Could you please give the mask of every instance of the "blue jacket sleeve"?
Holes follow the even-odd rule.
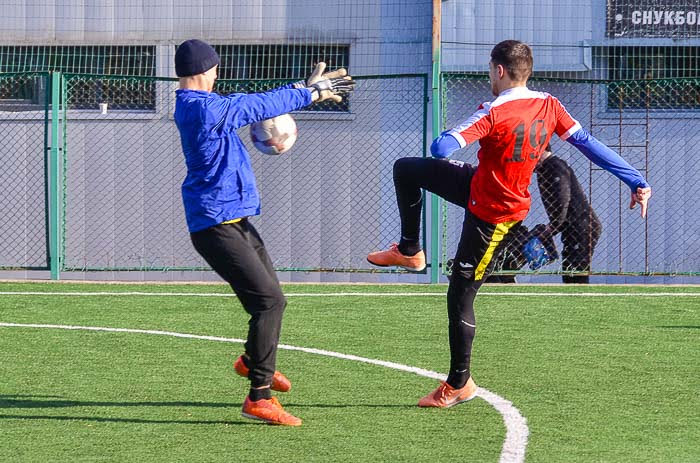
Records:
[[[445,131],[432,142],[430,150],[433,157],[438,158],[445,158],[450,156],[455,151],[461,148],[459,141],[454,136],[449,133],[451,131]]]
[[[283,86],[278,87],[268,90],[267,93],[273,93],[277,92],[281,90],[294,89],[304,88],[306,87],[301,80],[300,82],[295,82],[283,85]]]
[[[650,187],[640,172],[628,163],[614,151],[602,143],[586,131],[585,129],[581,128],[566,140],[584,154],[587,158],[600,167],[612,173],[627,185],[634,191],[639,187],[645,188]]]
[[[249,124],[301,109],[311,104],[311,92],[304,88],[290,88],[292,84],[266,92],[248,94],[236,93],[207,101],[206,114],[212,133],[227,133]]]

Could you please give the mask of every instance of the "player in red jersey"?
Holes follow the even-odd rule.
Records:
[[[370,253],[367,258],[370,263],[380,266],[400,266],[413,271],[425,269],[425,255],[419,244],[419,233],[422,204],[422,188],[466,209],[465,217],[447,295],[451,360],[447,380],[418,402],[419,406],[444,408],[474,398],[478,388],[471,377],[470,360],[476,325],[473,304],[477,291],[491,270],[495,258],[501,250],[504,237],[526,217],[531,201],[528,189],[537,161],[554,134],[575,146],[594,163],[614,174],[631,188],[630,209],[640,203],[642,217],[646,216],[647,202],[651,195],[651,189],[642,175],[614,152],[587,133],[556,98],[546,93],[528,90],[527,81],[531,74],[533,61],[530,46],[518,41],[508,40],[496,45],[491,52],[489,77],[495,100],[482,104],[476,112],[456,127],[441,134],[431,145],[432,158],[402,158],[395,163],[393,173],[401,224],[401,240],[387,250]],[[477,166],[446,159],[451,153],[475,141],[480,143]]]

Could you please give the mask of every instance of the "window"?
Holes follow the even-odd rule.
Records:
[[[610,47],[597,49],[597,53],[609,80],[617,80],[621,81],[608,84],[608,109],[656,109],[691,110],[700,109],[700,47],[639,47]]]
[[[223,82],[217,83],[217,90],[223,93],[265,91],[278,83],[274,80],[299,80],[307,78],[315,64],[322,61],[327,63],[329,70],[349,66],[349,45],[288,45],[278,44],[276,45],[213,45],[221,59],[221,64],[218,74],[220,80],[255,80],[249,83],[228,86]],[[304,111],[331,111],[346,112],[350,109],[348,102],[345,98],[341,104],[328,101],[308,107]]]
[[[34,110],[43,110],[46,102],[47,90],[47,80],[46,76],[31,74],[16,74],[4,75],[0,74],[0,111],[12,111],[16,112]]]
[[[155,46],[0,46],[0,73],[23,73],[56,71],[83,75],[71,78],[67,83],[68,109],[98,109],[100,103],[107,102],[112,110],[155,110],[155,85],[153,81],[135,78],[125,78],[93,77],[88,75],[113,76],[155,76]],[[42,109],[46,96],[47,86],[44,78],[30,77],[20,74],[10,78],[3,78],[0,74],[0,109],[7,110],[18,109]]]

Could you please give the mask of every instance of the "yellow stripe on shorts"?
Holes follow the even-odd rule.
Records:
[[[243,219],[241,218],[231,220],[222,222],[221,224],[231,224],[239,222]]]
[[[475,280],[477,281],[482,279],[487,268],[493,257],[496,248],[513,225],[519,222],[517,221],[510,221],[497,224],[490,241],[489,246],[481,260],[477,266],[475,272]]]

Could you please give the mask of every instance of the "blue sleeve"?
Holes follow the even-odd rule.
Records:
[[[310,91],[304,88],[299,89],[291,88],[292,83],[288,86],[280,87],[267,92],[247,94],[238,93],[209,100],[207,103],[206,116],[213,132],[226,133],[255,122],[267,119],[304,108],[312,103]]]
[[[300,82],[295,82],[287,84],[268,90],[267,93],[273,93],[277,92],[281,90],[294,89],[305,88],[305,85],[303,85],[302,81],[298,81]]]
[[[602,143],[586,131],[585,129],[581,128],[566,140],[584,154],[587,158],[600,167],[612,173],[628,186],[634,191],[639,187],[645,188],[650,187],[640,172],[628,163],[614,151]]]
[[[445,131],[432,142],[430,150],[433,157],[438,158],[445,158],[450,156],[455,151],[461,148],[459,141],[447,131]]]

